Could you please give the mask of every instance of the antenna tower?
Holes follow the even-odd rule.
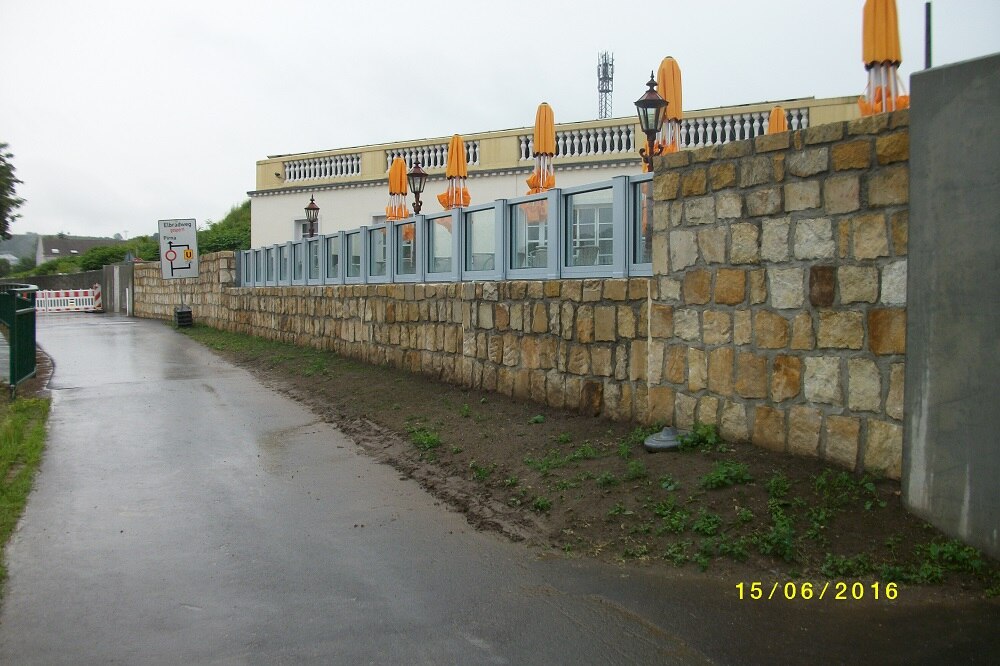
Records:
[[[614,60],[612,52],[600,52],[597,71],[598,77],[599,107],[598,114],[599,119],[606,119],[611,117],[612,113],[612,100],[614,69]]]

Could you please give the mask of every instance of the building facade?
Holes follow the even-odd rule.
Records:
[[[325,235],[384,222],[388,197],[388,169],[394,157],[403,157],[409,169],[417,161],[430,175],[423,198],[423,213],[430,216],[443,211],[435,196],[446,189],[444,174],[447,158],[448,137],[269,157],[256,163],[256,187],[251,193],[252,247],[257,248],[301,239],[308,232],[303,208],[313,196],[320,208],[317,234]],[[556,124],[556,187],[569,188],[642,173],[638,151],[646,142],[634,117]],[[681,149],[701,147],[751,138],[766,132],[768,115],[776,103],[786,109],[790,130],[858,117],[857,97],[821,99],[808,98],[685,112],[681,136]],[[521,198],[528,191],[525,181],[534,167],[532,127],[464,135],[469,175],[468,185],[474,205]],[[598,238],[611,203],[580,207],[580,235]],[[526,233],[541,233],[544,227],[529,224]],[[526,239],[525,246],[545,244],[543,239]]]

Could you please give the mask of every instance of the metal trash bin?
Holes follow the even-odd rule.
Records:
[[[175,308],[174,313],[174,319],[176,327],[189,327],[193,325],[193,317],[191,308],[187,306],[180,306]]]

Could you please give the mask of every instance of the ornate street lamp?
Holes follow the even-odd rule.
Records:
[[[419,161],[416,161],[411,169],[407,172],[407,179],[408,185],[414,196],[414,202],[413,206],[414,214],[420,214],[422,204],[420,200],[420,196],[423,192],[429,175],[421,168]]]
[[[665,119],[667,103],[658,93],[656,89],[657,83],[651,71],[650,81],[647,83],[648,89],[640,99],[635,102],[641,128],[647,139],[647,147],[638,151],[643,161],[647,166],[647,171],[652,171],[652,158],[663,153],[664,146],[655,144],[655,137],[662,127]]]
[[[308,237],[315,237],[317,230],[316,225],[320,208],[318,206],[315,202],[313,196],[311,196],[309,204],[305,208],[306,218],[309,225],[308,228]]]

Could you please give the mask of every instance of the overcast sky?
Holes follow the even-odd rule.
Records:
[[[823,97],[861,94],[867,81],[860,55],[863,0],[661,0],[651,2],[520,0],[447,2],[251,0],[172,0],[165,2],[98,0],[0,0],[0,141],[9,143],[25,204],[12,232],[137,236],[155,233],[157,219],[181,217],[218,221],[255,186],[255,161],[270,155],[531,126],[538,102],[550,102],[558,123],[597,118],[596,64],[600,50],[612,51],[615,58],[613,116],[630,116],[650,74],[664,56],[673,55],[682,68],[685,110],[812,96]],[[935,66],[1000,52],[1000,0],[933,0]],[[898,0],[904,79],[923,66],[924,0]]]

